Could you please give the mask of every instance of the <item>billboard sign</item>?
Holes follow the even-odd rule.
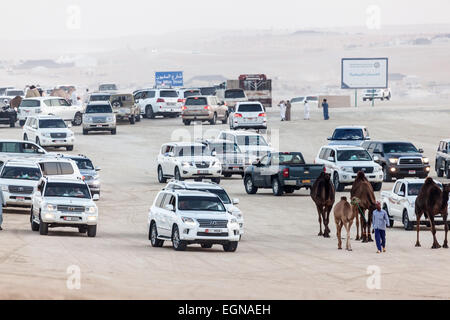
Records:
[[[180,87],[184,85],[183,76],[183,72],[181,71],[174,71],[176,72],[170,71],[172,72],[155,72],[155,84],[158,86],[167,86]]]
[[[369,89],[376,88],[374,89],[388,88],[388,58],[342,58],[341,79],[341,89]]]

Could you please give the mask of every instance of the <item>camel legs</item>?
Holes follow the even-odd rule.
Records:
[[[351,227],[353,222],[351,219],[351,221],[345,224],[346,231],[347,233],[346,250],[351,251],[352,251],[350,239],[350,235]]]
[[[373,240],[371,236],[371,230],[373,215],[374,214],[370,212],[370,210],[369,208],[368,219],[367,232],[368,238],[368,242],[373,242]]]
[[[331,206],[327,206],[323,211],[324,231],[324,235],[322,235],[326,238],[327,238],[331,237],[329,236],[330,230],[328,226],[329,225],[329,221],[330,213],[332,209],[332,207]]]
[[[361,234],[362,242],[364,243],[368,242],[368,240],[366,232],[366,222],[365,222],[363,217],[361,216],[360,215],[361,230]]]
[[[436,235],[436,229],[434,220],[434,216],[431,215],[433,214],[429,214],[429,220],[431,224],[431,229],[433,236],[433,244],[432,249],[437,249],[441,248],[441,247],[437,240]]]
[[[448,216],[446,213],[443,217],[444,224],[445,228],[445,238],[443,246],[443,248],[448,248],[448,243],[447,238],[449,227],[447,221]]]
[[[359,234],[360,228],[359,217],[359,213],[357,208],[353,207],[353,211],[354,210],[356,211],[356,215],[354,213],[354,216],[356,216],[356,222],[357,235],[355,239],[357,241],[361,240],[360,239],[360,232]]]
[[[416,212],[417,221],[416,225],[417,235],[416,247],[421,247],[420,240],[419,242],[420,225],[420,221],[423,213],[421,212]]]
[[[317,205],[317,209],[319,218],[320,231],[318,235],[318,236],[322,236],[323,235],[322,228],[322,217],[323,207],[321,207]]]
[[[336,220],[337,237],[338,241],[338,250],[342,250],[342,245],[341,232],[343,224],[344,223],[340,220]]]

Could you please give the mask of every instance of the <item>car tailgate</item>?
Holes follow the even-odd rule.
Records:
[[[305,165],[300,165],[285,167],[290,170],[289,171],[289,175],[288,177],[284,176],[286,180],[287,179],[293,179],[308,180],[312,182],[315,181],[324,170],[324,166],[322,165],[311,164],[307,164]]]

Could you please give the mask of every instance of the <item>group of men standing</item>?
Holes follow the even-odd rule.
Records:
[[[287,111],[290,116],[290,113],[291,104],[289,100],[284,101],[283,99],[279,104],[280,110],[281,121],[291,120],[289,119],[291,118],[287,119],[286,115]],[[324,120],[329,120],[329,106],[327,100],[328,99],[323,99],[322,105]],[[310,105],[307,99],[305,99],[304,104],[304,120],[310,120]]]

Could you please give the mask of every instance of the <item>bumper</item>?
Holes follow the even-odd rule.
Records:
[[[84,130],[95,131],[112,130],[116,128],[116,123],[94,123],[96,124],[90,123],[83,123],[83,128]]]
[[[245,167],[241,164],[229,164],[225,165],[222,165],[222,174],[240,174],[244,173],[245,169]]]
[[[41,146],[50,147],[56,147],[73,146],[76,138],[72,137],[65,139],[54,139],[46,137],[42,137],[41,141],[40,139],[40,144]]]
[[[305,188],[311,188],[314,183],[315,183],[315,179],[287,179],[282,181],[281,180],[281,184],[286,187]]]
[[[221,177],[222,173],[222,172],[221,168],[214,168],[202,169],[190,167],[189,168],[185,167],[182,167],[180,173],[182,178],[195,178],[200,177],[213,178],[217,178]]]
[[[182,112],[181,106],[180,106],[177,104],[173,105],[161,104],[157,104],[156,107],[156,113],[159,114],[181,114]]]
[[[233,128],[242,128],[261,129],[267,129],[267,121],[259,122],[244,122],[233,120]]]
[[[358,174],[354,173],[350,173],[344,172],[346,173],[339,173],[339,182],[345,184],[352,184],[355,180]],[[374,183],[382,183],[383,181],[383,173],[384,172],[380,171],[379,172],[371,173],[367,173],[366,176],[369,182]]]
[[[212,120],[213,116],[213,114],[199,114],[193,115],[189,114],[189,115],[182,114],[182,119],[185,120],[197,120],[208,121]]]
[[[42,221],[51,225],[52,226],[61,226],[74,227],[90,225],[97,225],[98,220],[98,216],[88,216],[85,214],[75,214],[59,212],[42,212],[41,217]]]
[[[32,203],[32,194],[23,195],[19,194],[11,194],[7,192],[3,191],[3,195],[5,199],[6,205],[6,207],[23,207],[28,208],[26,207],[31,207]]]
[[[239,241],[240,237],[240,228],[212,229],[207,229],[195,227],[186,226],[182,226],[180,230],[180,239],[187,242],[192,243],[197,243],[220,244],[225,244],[229,242],[235,242]]]
[[[387,169],[388,169],[390,175],[394,177],[424,177],[428,176],[431,170],[430,166],[429,165],[421,166],[409,166],[393,165],[389,165]]]

